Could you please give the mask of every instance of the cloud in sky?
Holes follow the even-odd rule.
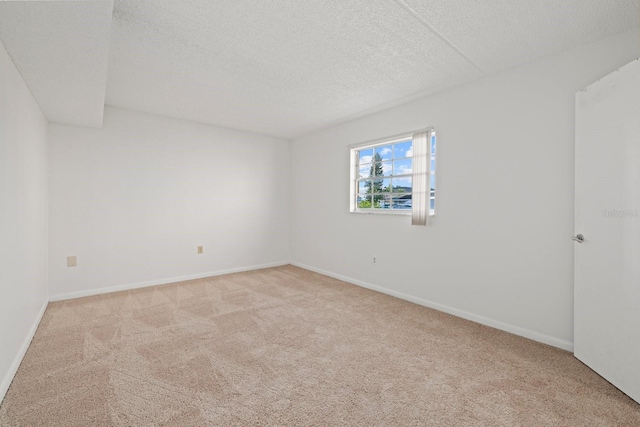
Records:
[[[373,156],[369,155],[365,155],[367,156],[361,156],[360,159],[360,163],[362,164],[367,163],[371,163],[373,158]]]
[[[395,175],[411,174],[412,173],[412,169],[410,166],[406,165],[402,164],[404,165],[400,165],[395,168]]]

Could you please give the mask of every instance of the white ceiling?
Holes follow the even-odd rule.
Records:
[[[113,5],[112,1],[2,1],[0,3],[0,40],[13,60],[43,112],[49,121],[97,127],[102,125],[102,120],[106,87],[107,67]]]
[[[283,137],[292,138],[338,123],[486,76],[500,71],[640,26],[640,0],[237,0],[231,1],[179,0],[51,1],[0,1],[0,38],[50,121],[99,127],[104,104]]]

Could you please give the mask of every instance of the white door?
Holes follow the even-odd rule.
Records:
[[[583,234],[584,242],[575,241],[574,326],[574,350],[575,356],[633,399],[640,402],[640,61],[636,60],[602,79],[576,94],[576,143],[575,234]]]

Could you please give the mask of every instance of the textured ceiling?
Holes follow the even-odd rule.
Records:
[[[68,123],[86,126],[101,126],[105,99],[107,66],[112,17],[113,1],[0,1],[0,39],[17,67],[48,120],[52,122]]]
[[[73,116],[82,117],[65,97],[53,94],[59,89],[71,94],[85,94],[94,111],[98,103],[120,107],[289,138],[294,138],[346,120],[401,103],[640,26],[640,0],[245,0],[223,1],[201,0],[114,0],[110,36],[104,39],[102,6],[107,2],[82,0],[70,2],[40,1],[0,2],[0,37],[40,104],[59,103],[57,117],[43,107],[49,120],[78,124]],[[37,25],[23,26],[24,15],[13,13],[5,18],[5,3],[31,3],[48,11],[52,2],[62,11],[45,28],[59,28],[58,41],[44,41]],[[108,62],[107,73],[103,75],[101,101],[97,101],[98,88],[87,83],[87,79],[99,79],[99,68]],[[41,101],[37,87],[45,91],[50,84],[53,88]],[[108,56],[103,48],[105,39],[109,42]],[[78,16],[86,16],[88,20],[76,23]],[[61,61],[69,66],[61,73]]]

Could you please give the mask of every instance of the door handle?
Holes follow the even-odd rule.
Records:
[[[572,236],[572,240],[577,242],[579,243],[583,243],[584,241],[585,240],[583,235],[581,234],[577,234],[576,236]]]

